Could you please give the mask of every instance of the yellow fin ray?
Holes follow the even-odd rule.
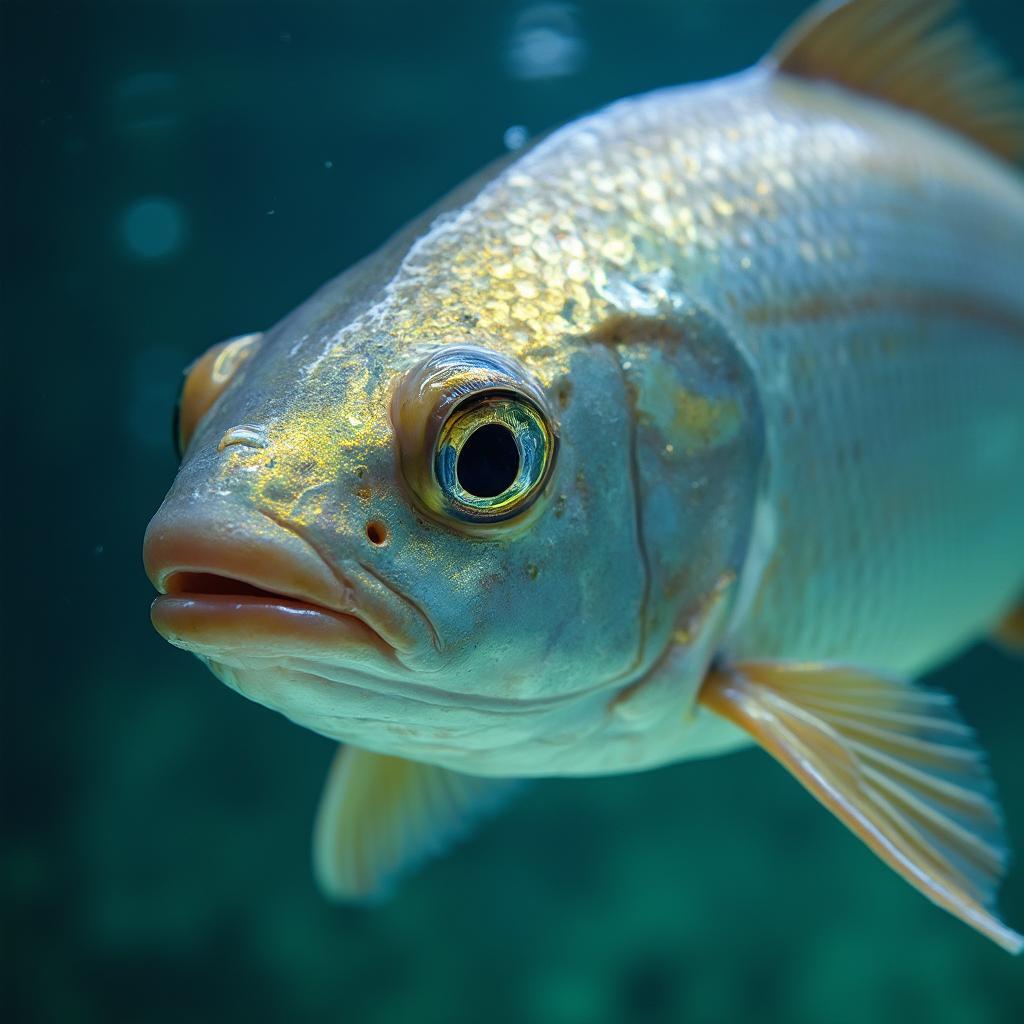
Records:
[[[962,865],[974,889],[975,898],[988,905],[991,895],[986,886],[986,879],[992,872],[1002,872],[1006,862],[1006,852],[970,830],[969,826],[946,814],[940,804],[916,794],[911,790],[896,783],[884,773],[865,768],[864,775],[876,789],[876,801],[888,803],[895,820],[918,822],[917,833],[927,836],[929,848],[943,847],[942,859],[948,862],[953,860]],[[956,853],[953,852],[953,844],[942,844],[947,836],[955,841]]]
[[[925,115],[969,137],[995,153],[1013,161],[1024,156],[1024,95],[1002,62],[963,21],[952,20],[961,3],[954,0],[824,0],[799,19],[765,59],[767,64],[782,72],[803,78],[826,80]]]
[[[935,837],[925,829],[915,825],[898,803],[890,801],[880,794],[876,794],[877,809],[881,820],[885,821],[895,837],[899,838],[907,851],[922,869],[939,878],[953,873],[960,876],[964,897],[982,906],[990,906],[986,898],[984,878],[989,869],[963,851],[955,851],[947,843],[940,854],[936,852]]]
[[[354,900],[383,896],[395,880],[430,856],[439,853],[519,787],[518,780],[482,778],[345,746],[337,752],[320,803],[314,837],[314,869],[322,890],[335,899]]]
[[[991,910],[1006,861],[1003,827],[982,755],[946,696],[849,667],[818,664],[756,663],[712,672],[701,691],[700,703],[743,728],[880,857],[924,895],[1012,953],[1021,952],[1024,938],[1005,926]]]

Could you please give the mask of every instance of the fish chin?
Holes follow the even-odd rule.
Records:
[[[363,619],[283,596],[260,593],[171,592],[156,599],[151,613],[155,627],[169,642],[198,656],[219,679],[243,696],[280,713],[297,724],[329,738],[384,753],[485,774],[507,774],[512,766],[522,771],[521,753],[575,713],[576,694],[532,700],[447,689],[447,671],[409,668],[395,650]]]
[[[201,658],[218,678],[241,695],[279,713],[295,723],[328,738],[383,753],[488,774],[489,766],[501,774],[505,751],[521,749],[537,736],[542,714],[511,715],[433,690],[420,693],[415,679],[371,675],[358,666],[289,655],[278,660],[231,656],[228,660],[205,656]]]

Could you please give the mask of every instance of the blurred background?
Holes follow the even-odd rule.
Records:
[[[149,588],[140,563],[141,534],[175,472],[169,421],[182,367],[212,342],[267,326],[478,167],[530,136],[627,93],[734,72],[755,61],[804,6],[799,0],[649,0],[574,4],[509,2],[0,2],[2,95],[3,420],[2,547],[2,1004],[7,1021],[312,1021],[582,1024],[613,1022],[1009,1022],[1024,1019],[1023,966],[914,894],[759,751],[622,778],[540,783],[470,843],[407,882],[395,900],[373,911],[329,907],[314,889],[309,866],[309,830],[332,745],[228,691],[196,661],[164,643],[148,625]],[[1018,855],[1024,850],[1024,757],[1020,745],[1024,668],[981,646],[934,677],[955,693],[991,755]],[[1004,0],[972,0],[973,15],[1024,72],[1024,13]],[[1024,928],[1024,868],[1014,868],[1002,892],[1006,918]]]

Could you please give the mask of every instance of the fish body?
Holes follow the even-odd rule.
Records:
[[[937,889],[905,867],[906,815],[923,813],[921,795],[879,797],[867,808],[824,769],[808,780],[798,768],[844,744],[883,745],[884,756],[950,758],[980,786],[961,726],[907,683],[994,626],[1024,588],[1024,180],[1011,163],[925,115],[796,68],[835,18],[859,16],[862,31],[878,34],[879,0],[858,0],[826,11],[776,58],[733,78],[626,99],[558,130],[461,189],[369,259],[327,285],[271,331],[221,347],[193,372],[186,460],[147,536],[147,566],[161,591],[153,619],[169,640],[200,655],[224,682],[310,728],[368,753],[343,755],[329,785],[318,833],[322,878],[341,895],[378,875],[343,849],[356,820],[385,818],[392,869],[438,838],[404,825],[418,793],[444,793],[435,833],[449,833],[508,778],[624,772],[761,742],[827,804],[840,791],[843,820],[932,898],[1012,949],[1019,939],[980,911],[1002,863],[988,804],[928,811],[940,853],[967,819],[984,846],[954,878],[952,853],[927,861]],[[926,36],[944,5],[901,0],[896,7]],[[879,699],[869,723],[846,735],[870,693]],[[825,725],[802,735],[810,708]]]

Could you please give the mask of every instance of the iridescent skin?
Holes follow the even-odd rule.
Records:
[[[339,626],[338,636],[255,628],[231,641],[165,630],[171,641],[200,654],[225,683],[320,733],[374,750],[481,774],[534,775],[622,772],[731,748],[747,738],[694,703],[711,658],[830,659],[912,675],[927,669],[991,626],[1024,585],[1024,185],[1018,173],[942,127],[864,97],[755,70],[735,78],[628,99],[563,128],[494,173],[466,187],[375,255],[330,283],[272,330],[200,424],[173,488],[149,530],[149,566],[159,583],[175,536],[200,536],[243,552],[250,580],[352,614],[373,627]],[[545,492],[522,520],[475,534],[422,508],[408,486],[391,406],[396,389],[432,353],[448,345],[472,345],[504,355],[544,397],[559,430],[558,458]]]

